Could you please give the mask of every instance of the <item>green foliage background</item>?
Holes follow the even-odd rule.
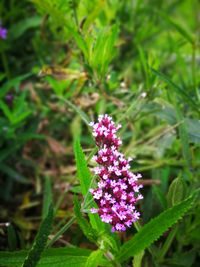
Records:
[[[193,267],[198,266],[200,255],[199,177],[200,153],[200,66],[199,31],[200,19],[199,15],[200,5],[198,0],[136,0],[132,1],[108,0],[32,0],[10,1],[2,0],[0,4],[0,15],[1,25],[9,30],[6,40],[0,39],[0,228],[0,266],[107,266],[132,266]],[[113,234],[107,224],[102,223],[97,215],[87,213],[93,200],[87,190],[97,184],[90,171],[94,165],[90,158],[97,152],[88,124],[92,120],[105,113],[110,114],[116,122],[120,122],[122,126],[119,134],[123,141],[122,151],[127,155],[135,158],[130,170],[142,173],[144,188],[142,192],[144,196],[138,207],[141,212],[141,220],[125,233]]]

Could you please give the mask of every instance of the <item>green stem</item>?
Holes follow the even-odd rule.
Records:
[[[96,146],[91,152],[88,157],[87,159],[87,163],[90,161],[93,156],[94,155],[95,155],[98,150],[98,149]]]
[[[74,215],[68,222],[68,223],[63,226],[55,235],[47,244],[47,247],[49,247],[53,245],[60,237],[74,222],[76,218]]]
[[[92,198],[88,203],[87,200],[90,193],[89,190],[88,190],[84,198],[84,201],[82,206],[84,207],[82,208],[86,208],[88,205],[89,207],[89,205],[93,200]],[[95,180],[95,176],[93,176],[93,178],[91,180],[89,188],[92,188],[92,186]],[[87,201],[87,205],[86,203]]]
[[[53,245],[60,237],[63,233],[67,231],[69,227],[73,224],[76,219],[76,216],[74,216],[59,230],[51,240],[47,243],[47,247],[49,247]],[[86,204],[85,205],[81,210],[82,211],[90,205],[91,201],[93,201],[93,199]],[[84,202],[85,204],[85,199]]]

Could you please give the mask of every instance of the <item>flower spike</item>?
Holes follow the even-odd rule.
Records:
[[[138,178],[142,178],[140,174],[134,174],[129,171],[131,158],[126,159],[123,154],[118,151],[118,149],[122,142],[120,138],[116,134],[121,125],[116,126],[111,117],[106,114],[104,115],[99,115],[97,123],[92,122],[89,124],[93,129],[93,135],[99,150],[93,159],[99,166],[94,168],[94,174],[99,176],[98,188],[89,190],[93,197],[98,207],[99,208],[92,208],[90,213],[98,213],[102,221],[112,225],[112,231],[124,231],[133,224],[132,223],[139,219],[140,213],[136,210],[135,205],[138,200],[143,198],[139,191],[142,186],[137,184]]]

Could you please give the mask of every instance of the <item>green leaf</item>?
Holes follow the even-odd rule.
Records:
[[[52,197],[51,180],[49,177],[45,177],[44,190],[43,206],[42,215],[43,220],[48,214],[49,208],[51,204],[52,202],[53,204]]]
[[[42,18],[38,16],[34,16],[34,17],[24,19],[17,23],[13,24],[13,25],[9,31],[9,35],[12,39],[13,40],[18,38],[25,32],[29,29],[38,27],[41,23],[42,22]]]
[[[31,73],[27,73],[29,74],[25,74],[12,79],[7,82],[2,86],[1,87],[0,94],[0,98],[4,97],[9,90],[13,87],[17,89],[18,89],[21,82],[22,81],[26,79],[27,77],[31,76]]]
[[[77,137],[74,142],[74,150],[76,162],[77,171],[79,182],[80,180],[81,191],[84,196],[88,193],[90,187],[91,179],[92,179],[91,174],[87,166],[87,162],[86,162],[84,153],[83,152],[80,143],[80,141]]]
[[[28,116],[32,113],[30,112],[32,111],[28,110],[27,104],[25,100],[26,94],[27,96],[27,91],[23,91],[18,98],[17,96],[14,103],[14,107],[12,109],[6,104],[1,100],[0,101],[0,108],[4,113],[4,114],[9,120],[11,124],[16,124],[22,121]]]
[[[167,196],[168,205],[171,206],[172,206],[178,203],[183,200],[184,197],[186,192],[186,185],[184,181],[181,177],[176,177],[178,178],[174,179],[169,188],[169,190]]]
[[[130,257],[134,256],[138,254],[146,248],[147,248],[161,236],[165,231],[179,220],[180,220],[185,213],[191,208],[197,195],[196,191],[193,195],[176,205],[171,208],[170,208],[163,212],[158,216],[142,227],[138,233],[131,239],[122,246],[117,260],[124,261],[126,260]]]
[[[85,266],[86,267],[98,267],[99,265],[99,263],[103,255],[103,252],[102,251],[98,249],[98,250],[92,252],[88,258],[86,263]]]
[[[12,121],[12,124],[17,124],[21,122],[26,119],[30,114],[31,116],[31,111],[24,111],[24,112],[20,114],[19,114],[17,117],[15,113],[15,117]]]
[[[58,267],[82,267],[84,266],[87,259],[91,252],[91,251],[87,249],[78,248],[74,247],[76,248],[53,248],[45,250],[42,254],[40,262],[37,265],[37,267],[45,267],[49,266]],[[28,251],[21,251],[17,252],[0,252],[0,266],[13,267],[20,267],[27,256],[28,255]]]
[[[53,218],[53,207],[54,206],[50,205],[47,217],[44,219],[41,225],[37,235],[35,239],[34,243],[27,256],[22,266],[23,267],[36,267],[41,257],[41,255],[45,248],[47,241],[49,235],[51,230]]]
[[[9,248],[11,251],[16,250],[17,246],[17,235],[15,229],[12,224],[9,224],[8,229],[7,227],[8,242]]]
[[[76,216],[77,221],[81,229],[87,238],[91,241],[95,243],[97,243],[98,237],[98,232],[94,229],[92,228],[88,222],[83,216],[81,212],[81,206],[78,201],[76,194],[74,197],[74,212]]]
[[[80,182],[81,190],[82,193],[85,197],[88,196],[87,198],[87,202],[85,203],[85,207],[89,202],[94,208],[95,204],[93,200],[92,202],[92,197],[89,191],[91,184],[91,182],[92,178],[88,166],[87,168],[87,164],[84,153],[83,152],[80,144],[80,140],[77,138],[75,138],[74,145],[74,151],[75,155],[76,163],[78,178]],[[99,231],[104,230],[104,223],[102,222],[97,214],[93,214],[89,213],[89,216],[91,224],[93,228]],[[89,197],[88,195],[89,193]]]
[[[91,47],[89,63],[93,69],[94,68],[96,70],[100,78],[101,78],[106,74],[108,67],[108,66],[114,55],[114,46],[117,39],[118,27],[119,26],[115,25],[111,28],[105,29],[99,32],[97,38],[96,42]]]
[[[7,105],[2,101],[0,99],[0,108],[3,112],[6,117],[7,117],[10,122],[12,122],[13,118],[13,115],[8,106],[9,105]]]

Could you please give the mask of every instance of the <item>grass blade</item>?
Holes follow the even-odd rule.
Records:
[[[45,177],[44,193],[43,205],[42,216],[43,220],[48,214],[49,208],[52,202],[52,194],[51,185],[51,181],[49,177]]]
[[[50,205],[48,214],[46,218],[43,221],[41,225],[38,233],[35,239],[35,241],[26,258],[22,266],[23,267],[36,267],[41,257],[41,255],[45,248],[47,240],[51,230],[53,218],[53,207],[54,206]]]
[[[62,228],[58,231],[52,239],[48,242],[47,247],[49,247],[53,245],[60,237],[60,236],[66,232],[69,227],[73,224],[76,218],[74,215]]]
[[[154,69],[150,67],[151,71],[162,80],[164,81],[169,85],[180,95],[184,98],[185,101],[186,99],[186,103],[190,103],[190,104],[194,109],[200,113],[200,108],[199,110],[198,106],[191,97],[191,96],[186,93],[187,92],[182,89],[182,88],[177,85],[172,81],[165,75],[157,70]]]

